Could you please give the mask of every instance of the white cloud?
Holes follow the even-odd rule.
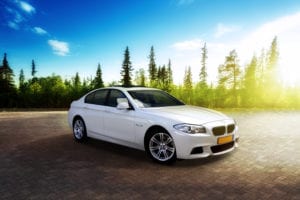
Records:
[[[30,19],[31,15],[27,15],[26,17],[26,14],[32,14],[36,12],[36,10],[33,6],[28,3],[24,1],[15,0],[12,4],[8,5],[5,6],[5,14],[4,12],[5,18],[9,19],[7,21],[8,27],[13,28],[11,29],[19,30],[23,28],[23,24]]]
[[[13,9],[9,7],[5,7],[5,9],[7,13],[7,17],[9,20],[7,23],[8,27],[9,27],[15,30],[19,30],[20,29],[20,25],[25,19],[18,11]]]
[[[191,50],[195,50],[201,48],[203,44],[203,41],[200,39],[194,39],[192,40],[188,40],[180,42],[175,43],[171,46],[175,49],[181,51]]]
[[[7,26],[15,30],[19,30],[19,26],[18,23],[17,23],[10,21],[9,21],[7,25],[9,25]]]
[[[242,41],[242,45],[248,47],[255,47],[258,45],[265,46],[270,43],[270,41],[275,37],[273,36],[278,36],[279,38],[279,43],[281,39],[282,38],[286,38],[287,33],[288,35],[292,34],[294,38],[295,36],[299,35],[300,29],[300,12],[299,12],[292,15],[290,15],[284,16],[273,21],[266,23],[262,25],[251,33]],[[295,40],[292,42],[300,42],[299,40],[295,41]],[[293,38],[290,38],[291,42]]]
[[[47,31],[40,27],[34,27],[32,30],[33,32],[39,35],[44,35],[48,34]]]
[[[239,27],[237,26],[230,25],[230,26],[222,24],[223,23],[219,23],[217,26],[216,31],[214,35],[215,38],[219,38],[226,34],[234,32],[239,30]]]
[[[69,44],[66,42],[55,40],[48,40],[48,43],[51,47],[54,52],[54,54],[61,56],[66,56],[69,52],[70,51],[69,48]]]
[[[21,9],[26,12],[30,14],[35,13],[35,11],[36,11],[34,7],[28,3],[24,1],[20,1],[18,2]]]

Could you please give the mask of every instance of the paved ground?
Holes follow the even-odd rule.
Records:
[[[240,147],[237,151],[227,155],[197,160],[190,160],[180,161],[171,166],[165,166],[154,163],[146,157],[144,152],[95,140],[90,140],[85,145],[74,142],[66,120],[66,112],[32,112],[0,113],[0,199],[246,199],[300,199],[300,112],[292,111],[287,112],[281,111],[279,112],[228,113],[238,121],[241,136]]]

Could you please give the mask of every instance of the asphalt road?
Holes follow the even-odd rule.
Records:
[[[144,152],[91,139],[85,144],[75,143],[67,123],[67,112],[0,112],[0,199],[246,199],[287,199],[300,200],[300,111],[289,111],[265,112],[233,112],[228,114],[236,119],[239,126],[240,136],[240,147],[236,151],[226,155],[194,160],[179,161],[170,166],[159,165],[147,158]]]

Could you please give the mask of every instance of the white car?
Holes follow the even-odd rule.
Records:
[[[238,145],[239,136],[237,132],[238,128],[234,120],[221,113],[201,107],[190,106],[186,105],[171,95],[161,90],[151,88],[137,87],[109,87],[111,88],[97,89],[88,93],[78,100],[72,102],[71,106],[68,113],[68,120],[70,127],[72,127],[75,140],[80,142],[85,141],[87,137],[98,139],[135,148],[145,150],[152,159],[160,163],[170,163],[177,159],[191,159],[223,154],[233,151]]]

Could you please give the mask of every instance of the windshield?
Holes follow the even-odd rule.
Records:
[[[136,90],[132,91],[128,91],[128,92],[132,97],[135,101],[139,107],[143,107],[145,108],[152,107],[156,107],[175,106],[184,105],[184,103],[183,103],[174,97],[167,93],[163,91],[157,90]]]

